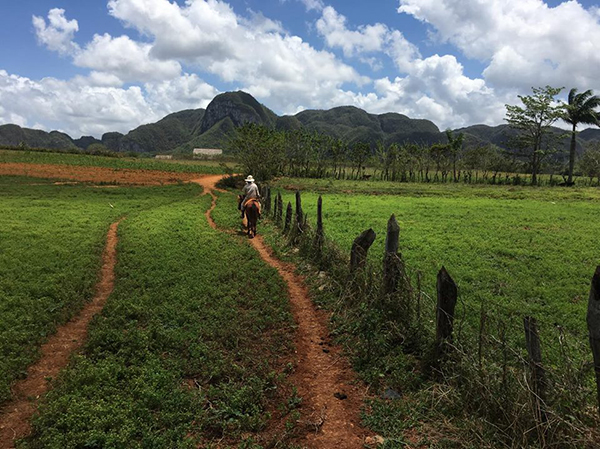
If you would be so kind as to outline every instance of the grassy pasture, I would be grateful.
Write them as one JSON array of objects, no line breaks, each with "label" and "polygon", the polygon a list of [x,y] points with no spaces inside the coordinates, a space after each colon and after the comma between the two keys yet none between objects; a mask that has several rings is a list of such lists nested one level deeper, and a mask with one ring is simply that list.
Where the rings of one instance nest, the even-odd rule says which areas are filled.
[{"label": "grassy pasture", "polygon": [[189,185],[147,188],[97,188],[73,185],[55,186],[38,179],[0,177],[0,204],[3,212],[0,217],[0,329],[0,403],[10,397],[10,383],[25,374],[26,367],[38,357],[39,346],[56,327],[67,320],[92,298],[100,265],[100,258],[109,224],[124,215],[133,217],[142,210],[197,195],[201,190],[198,186]]},{"label": "grassy pasture", "polygon": [[59,379],[43,403],[39,417],[34,420],[34,435],[20,446],[29,448],[122,447],[171,448],[212,447],[210,442],[224,439],[219,446],[244,439],[243,434],[261,429],[265,422],[267,401],[275,394],[277,377],[275,367],[280,357],[288,352],[291,317],[283,283],[275,271],[257,259],[253,249],[242,241],[209,228],[203,213],[211,205],[208,195],[154,208],[130,217],[120,225],[115,289],[101,315],[93,321],[85,347]]},{"label": "grassy pasture", "polygon": [[6,150],[0,150],[0,163],[56,164],[57,165],[94,166],[118,169],[153,170],[190,173],[215,174],[224,173],[224,169],[218,162],[212,161],[198,161],[160,160],[144,158],[118,158],[76,154],[43,152]]},{"label": "grassy pasture", "polygon": [[[472,311],[466,314],[467,321],[476,326],[479,319],[479,305],[483,302],[489,307],[519,318],[528,314],[537,317],[545,328],[557,323],[583,338],[585,334],[585,316],[591,276],[600,259],[598,240],[600,225],[596,217],[600,208],[600,190],[592,188],[569,189],[490,186],[401,184],[393,183],[282,179],[279,186],[303,189],[303,207],[314,224],[318,195],[323,194],[323,216],[326,235],[348,252],[354,239],[362,230],[372,227],[378,236],[368,256],[373,263],[381,263],[387,221],[394,212],[401,228],[401,250],[410,271],[421,270],[423,274],[423,288],[430,297],[435,298],[435,281],[437,272],[443,264],[458,283],[461,299]],[[293,192],[284,190],[284,206],[290,200],[294,205]]]}]

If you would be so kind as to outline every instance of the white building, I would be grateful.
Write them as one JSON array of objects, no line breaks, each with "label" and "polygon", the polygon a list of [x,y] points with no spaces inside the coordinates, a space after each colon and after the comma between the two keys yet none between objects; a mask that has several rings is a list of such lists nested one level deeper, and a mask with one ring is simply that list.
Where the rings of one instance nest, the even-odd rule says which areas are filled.
[{"label": "white building", "polygon": [[156,154],[155,159],[168,160],[174,159],[172,155],[157,155]]},{"label": "white building", "polygon": [[197,148],[193,149],[193,157],[196,158],[213,158],[213,157],[222,155],[223,151],[220,149],[212,149]]}]

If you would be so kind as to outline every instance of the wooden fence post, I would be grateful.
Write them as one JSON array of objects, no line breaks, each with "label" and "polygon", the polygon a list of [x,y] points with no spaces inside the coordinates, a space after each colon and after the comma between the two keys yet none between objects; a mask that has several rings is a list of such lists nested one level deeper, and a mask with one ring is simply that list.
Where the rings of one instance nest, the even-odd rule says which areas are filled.
[{"label": "wooden fence post", "polygon": [[265,187],[265,191],[264,208],[265,216],[269,214],[271,210],[271,198],[270,187],[266,186],[268,187]]},{"label": "wooden fence post", "polygon": [[273,202],[273,218],[275,219],[277,215],[278,206],[277,197],[276,197]]},{"label": "wooden fence post", "polygon": [[362,232],[354,241],[352,246],[351,253],[350,266],[351,272],[355,272],[358,269],[364,267],[367,257],[368,251],[370,247],[373,243],[376,237],[376,233],[371,229],[369,229]]},{"label": "wooden fence post", "polygon": [[399,233],[400,229],[394,215],[392,213],[387,225],[387,231],[385,245],[385,252],[383,262],[383,284],[384,294],[392,294],[397,292],[399,287],[399,283],[404,274],[403,265],[401,257],[398,253],[399,243]]},{"label": "wooden fence post", "polygon": [[275,215],[275,220],[278,225],[282,225],[283,205],[282,197],[280,192],[278,192],[276,200],[277,206],[277,211]]},{"label": "wooden fence post", "polygon": [[524,327],[527,351],[528,351],[532,385],[533,399],[535,406],[535,411],[537,422],[546,422],[546,415],[544,406],[546,399],[546,380],[545,371],[542,365],[541,348],[536,319],[527,315],[524,319]]},{"label": "wooden fence post", "polygon": [[292,218],[292,207],[291,202],[288,202],[287,208],[286,211],[284,228],[283,233],[286,234],[290,231],[291,222]]},{"label": "wooden fence post", "polygon": [[297,190],[295,195],[296,205],[296,231],[300,234],[303,232],[304,216],[301,203],[301,194],[299,190]]},{"label": "wooden fence post", "polygon": [[322,198],[323,197],[319,196],[317,204],[317,227],[313,244],[314,249],[317,253],[317,257],[321,258],[322,252],[322,248],[324,240],[324,235],[322,217]]},{"label": "wooden fence post", "polygon": [[437,299],[436,322],[436,358],[438,362],[447,351],[448,347],[447,343],[452,342],[454,312],[457,301],[458,292],[456,284],[443,265],[437,276]]},{"label": "wooden fence post", "polygon": [[597,266],[595,273],[592,279],[589,298],[587,316],[587,322],[590,344],[592,350],[596,380],[598,402],[600,412],[600,266]]}]

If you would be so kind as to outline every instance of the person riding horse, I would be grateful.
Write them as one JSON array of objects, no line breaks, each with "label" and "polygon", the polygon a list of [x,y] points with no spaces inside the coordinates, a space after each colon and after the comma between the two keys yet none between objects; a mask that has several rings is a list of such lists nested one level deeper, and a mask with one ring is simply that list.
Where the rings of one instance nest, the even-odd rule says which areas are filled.
[{"label": "person riding horse", "polygon": [[255,183],[252,175],[249,175],[245,180],[246,184],[242,190],[244,197],[240,204],[241,216],[242,220],[244,217],[245,207],[247,203],[251,200],[255,200],[258,208],[259,217],[260,219],[260,203],[259,201],[261,197],[258,187]]}]

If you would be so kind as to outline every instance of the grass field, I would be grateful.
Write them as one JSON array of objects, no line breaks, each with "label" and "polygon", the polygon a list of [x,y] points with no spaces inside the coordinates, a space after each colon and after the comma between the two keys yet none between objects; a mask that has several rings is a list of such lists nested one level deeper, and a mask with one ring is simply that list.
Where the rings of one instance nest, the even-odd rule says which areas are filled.
[{"label": "grass field", "polygon": [[0,239],[0,345],[0,403],[10,396],[9,386],[13,380],[24,375],[26,367],[38,356],[39,345],[56,327],[78,311],[85,302],[91,299],[99,268],[101,254],[109,224],[124,215],[133,217],[142,210],[197,195],[202,190],[192,185],[151,188],[98,189],[90,187],[45,185],[37,179],[33,181],[42,185],[28,185],[32,179],[1,178],[0,202],[3,212],[0,218],[0,226],[3,231]]},{"label": "grass field", "polygon": [[[600,233],[600,222],[595,218],[600,208],[600,191],[594,188],[573,190],[550,188],[445,185],[439,186],[381,183],[306,181],[282,179],[278,185],[300,187],[303,191],[303,207],[314,223],[318,195],[323,195],[323,216],[326,235],[348,252],[355,237],[364,229],[373,228],[378,237],[370,251],[370,259],[376,264],[382,258],[387,221],[393,212],[401,228],[401,251],[410,270],[422,270],[425,292],[435,297],[435,275],[443,264],[458,283],[462,301],[477,308],[481,302],[497,306],[509,314],[537,316],[546,325],[558,323],[580,335],[584,335],[586,310],[590,279],[599,260],[597,238]],[[293,193],[288,191],[284,193],[284,203],[293,202]]]},{"label": "grass field", "polygon": [[[246,434],[262,429],[268,417],[266,406],[275,394],[280,375],[279,359],[289,351],[290,315],[284,286],[275,271],[255,258],[253,250],[244,242],[209,228],[203,213],[210,205],[210,197],[193,197],[197,189],[187,187],[152,188],[145,194],[154,207],[130,215],[120,226],[115,289],[101,315],[93,321],[85,348],[62,374],[44,401],[39,415],[34,422],[34,435],[19,446],[32,448],[119,447],[210,447],[211,441],[238,442],[247,438]],[[83,276],[91,286],[106,225],[115,217],[108,215],[105,221],[79,232],[90,236],[91,255],[81,240],[74,238],[69,252],[75,260],[81,253],[91,270],[74,265],[67,270],[48,248],[39,245],[38,257],[48,259],[72,277]],[[53,195],[68,195],[74,208],[78,203],[74,188],[61,186]],[[95,209],[94,193],[80,193],[87,209]],[[43,309],[29,321],[49,320],[50,311]],[[19,197],[39,194],[28,186]],[[114,189],[112,194],[128,196],[129,189]],[[161,197],[167,194],[174,202],[161,205]],[[32,204],[30,213],[43,211],[39,204]],[[45,199],[58,208],[61,201]],[[14,301],[27,302],[22,296]]]},{"label": "grass field", "polygon": [[155,170],[188,173],[216,174],[225,173],[225,168],[217,162],[211,161],[167,161],[144,158],[117,158],[87,155],[62,153],[6,150],[0,150],[0,163],[18,163],[41,164],[71,165],[88,167],[93,166],[120,169]]}]

